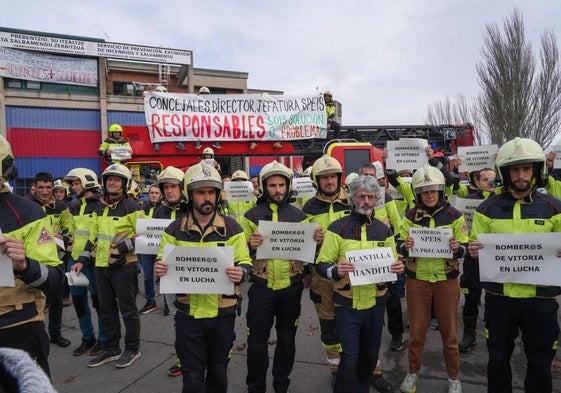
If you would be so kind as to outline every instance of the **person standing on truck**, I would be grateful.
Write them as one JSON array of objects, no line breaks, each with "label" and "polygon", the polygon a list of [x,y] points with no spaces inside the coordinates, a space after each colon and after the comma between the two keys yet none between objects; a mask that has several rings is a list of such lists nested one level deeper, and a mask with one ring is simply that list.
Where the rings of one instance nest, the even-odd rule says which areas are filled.
[{"label": "person standing on truck", "polygon": [[112,158],[112,153],[114,153],[118,150],[127,151],[132,155],[133,151],[130,145],[129,141],[124,138],[124,134],[122,126],[116,123],[109,126],[108,132],[108,136],[103,142],[100,146],[98,150],[99,155],[105,158],[108,163],[121,163],[126,161],[126,159],[120,159]]},{"label": "person standing on truck", "polygon": [[[203,86],[199,88],[198,93],[199,96],[206,95],[210,95],[210,91],[208,87],[204,86]],[[199,150],[200,149],[202,148],[202,143],[201,139],[197,139],[196,142],[195,149]],[[212,145],[212,147],[213,147],[220,150],[222,147],[219,141],[214,141]]]},{"label": "person standing on truck", "polygon": [[[71,185],[73,193],[76,197],[69,207],[71,219],[72,249],[67,270],[70,271],[84,249],[90,235],[90,229],[92,217],[98,206],[101,195],[101,187],[95,172],[86,168],[73,168],[63,179]],[[102,352],[103,343],[106,339],[106,334],[100,312],[97,287],[94,274],[94,267],[90,265],[82,267],[81,274],[85,275],[89,282],[88,287],[76,286],[71,286],[70,290],[82,337],[81,345],[73,351],[73,356],[80,356],[88,352],[92,356],[97,356]],[[88,291],[89,291],[93,307],[96,311],[98,322],[98,338],[95,337],[95,330],[92,320],[92,314],[88,301]]]},{"label": "person standing on truck", "polygon": [[225,273],[235,285],[233,294],[177,294],[174,304],[178,310],[175,315],[176,350],[181,366],[184,393],[199,392],[228,393],[228,365],[235,337],[235,318],[240,306],[241,299],[239,286],[250,274],[251,262],[244,233],[241,227],[232,218],[221,215],[219,211],[220,196],[223,186],[220,174],[212,167],[203,162],[189,167],[183,179],[183,195],[187,203],[186,215],[178,218],[167,227],[162,236],[158,256],[154,268],[156,276],[161,277],[168,272],[168,263],[162,259],[165,246],[169,245],[185,247],[232,247],[234,255],[234,266],[227,267]]},{"label": "person standing on truck", "polygon": [[[128,367],[141,356],[139,350],[141,325],[136,301],[137,271],[136,265],[137,259],[134,249],[134,238],[137,219],[143,216],[140,205],[126,197],[133,176],[129,169],[121,164],[111,164],[102,174],[102,184],[105,191],[91,221],[91,233],[83,251],[71,270],[79,274],[83,267],[90,264],[93,248],[96,243],[94,275],[97,286],[101,315],[108,338],[103,344],[103,351],[88,363],[88,367],[98,367],[108,362],[117,361],[116,368]],[[120,348],[121,330],[119,311],[125,326],[125,351]]]},{"label": "person standing on truck", "polygon": [[49,220],[40,206],[29,200],[11,192],[8,183],[16,178],[17,170],[14,164],[14,157],[9,142],[0,135],[0,228],[2,235],[0,239],[0,253],[4,254],[13,271],[14,276],[13,287],[0,285],[0,307],[2,314],[0,321],[0,347],[21,349],[28,353],[46,374],[51,376],[48,361],[49,349],[49,340],[44,324],[45,294],[62,288],[64,277],[62,263],[58,258],[54,233]]},{"label": "person standing on truck", "polygon": [[[485,291],[485,324],[488,354],[487,375],[488,392],[512,392],[512,381],[511,358],[515,345],[515,340],[520,334],[527,361],[527,365],[524,386],[526,392],[551,392],[553,388],[551,364],[556,352],[559,336],[558,310],[559,306],[557,298],[561,293],[561,286],[525,284],[506,282],[482,282],[482,286]],[[530,139],[517,137],[505,143],[499,148],[496,158],[497,175],[503,186],[502,193],[489,197],[480,204],[474,214],[468,251],[473,259],[478,259],[483,246],[478,239],[478,234],[513,233],[540,233],[561,232],[561,201],[553,196],[539,192],[537,188],[544,187],[548,179],[545,154],[538,143]],[[561,250],[557,250],[557,257],[561,257]]]}]

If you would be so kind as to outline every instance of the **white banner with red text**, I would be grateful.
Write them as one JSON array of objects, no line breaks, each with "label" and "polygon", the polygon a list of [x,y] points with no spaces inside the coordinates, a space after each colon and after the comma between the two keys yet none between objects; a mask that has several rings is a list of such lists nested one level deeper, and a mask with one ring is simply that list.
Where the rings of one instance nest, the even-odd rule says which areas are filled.
[{"label": "white banner with red text", "polygon": [[152,143],[159,143],[173,141],[270,141],[326,138],[327,126],[324,100],[322,94],[306,95],[289,95],[249,94],[202,95],[152,92],[144,94],[144,107],[146,121]]}]

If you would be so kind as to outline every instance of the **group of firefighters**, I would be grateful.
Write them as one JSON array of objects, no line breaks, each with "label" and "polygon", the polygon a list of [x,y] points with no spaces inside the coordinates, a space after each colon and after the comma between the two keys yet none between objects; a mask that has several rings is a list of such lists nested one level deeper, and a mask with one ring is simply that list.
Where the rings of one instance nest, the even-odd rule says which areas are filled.
[{"label": "group of firefighters", "polygon": [[[247,391],[266,392],[270,330],[275,326],[277,339],[272,368],[274,392],[288,392],[296,350],[295,340],[304,288],[308,287],[319,321],[322,343],[331,373],[334,392],[369,392],[371,385],[381,392],[393,392],[393,386],[384,378],[378,357],[385,315],[401,326],[392,331],[392,351],[404,348],[400,301],[395,282],[353,285],[349,276],[357,269],[346,253],[382,248],[390,250],[391,272],[404,278],[409,326],[408,366],[399,390],[406,393],[416,392],[426,335],[432,317],[436,318],[442,341],[449,393],[461,392],[459,351],[467,352],[475,345],[479,302],[485,288],[485,335],[488,349],[487,382],[489,392],[512,392],[511,353],[520,330],[528,365],[523,387],[528,392],[552,392],[551,363],[555,355],[559,331],[557,317],[559,286],[490,282],[479,282],[479,234],[561,232],[561,185],[553,169],[554,152],[547,155],[533,139],[515,138],[499,148],[495,166],[470,175],[470,186],[461,185],[458,172],[449,171],[428,147],[429,164],[405,172],[384,171],[383,166],[365,162],[358,174],[345,178],[339,161],[323,155],[302,175],[309,175],[317,193],[296,207],[291,191],[295,171],[276,161],[263,166],[256,180],[254,201],[227,202],[223,177],[212,153],[185,171],[171,166],[162,170],[142,206],[135,199],[139,191],[127,166],[114,162],[104,170],[99,183],[97,174],[88,168],[73,168],[56,188],[68,185],[74,198],[61,198],[68,205],[64,213],[49,208],[55,199],[33,192],[47,203],[37,203],[11,193],[8,183],[18,175],[9,143],[0,136],[1,183],[0,202],[1,251],[12,263],[14,286],[0,286],[0,346],[24,350],[48,376],[49,337],[42,322],[46,298],[51,308],[62,295],[65,274],[87,277],[88,286],[69,286],[83,342],[72,352],[76,357],[90,352],[89,368],[113,362],[118,369],[128,367],[140,357],[141,315],[157,309],[154,280],[166,275],[169,266],[162,253],[167,244],[179,247],[232,247],[234,264],[223,271],[234,286],[234,294],[176,294],[174,301],[177,363],[168,373],[183,376],[183,392],[228,392],[227,367],[235,337],[234,328],[241,301],[240,284],[249,280],[247,316]],[[256,251],[265,241],[258,222],[317,223],[313,236],[316,247],[315,264],[306,264],[296,259],[256,259]],[[415,257],[408,254],[415,245],[414,228],[448,228],[452,234],[448,242],[453,257]],[[135,254],[136,224],[142,218],[160,218],[173,220],[162,234],[158,254]],[[449,204],[448,198],[453,195],[483,200],[475,212],[470,233],[463,214]],[[142,266],[146,304],[138,310],[138,265]],[[464,335],[458,340],[460,292],[466,294],[463,312]],[[1,366],[2,384],[19,383],[7,366]],[[232,174],[230,181],[250,181],[248,174],[240,170]],[[50,341],[63,347],[60,332],[49,328]],[[94,328],[87,292],[98,315],[99,325]],[[110,137],[117,137],[122,128],[117,123],[109,127]],[[394,200],[388,193],[389,183],[398,191]],[[124,324],[124,350],[121,346],[121,317]],[[66,213],[69,223],[61,225],[59,218]]]}]

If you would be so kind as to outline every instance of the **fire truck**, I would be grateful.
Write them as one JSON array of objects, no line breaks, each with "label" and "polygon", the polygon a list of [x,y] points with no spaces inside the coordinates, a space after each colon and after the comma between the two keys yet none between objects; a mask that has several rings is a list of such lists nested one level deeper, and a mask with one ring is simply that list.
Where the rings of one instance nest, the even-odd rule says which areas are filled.
[{"label": "fire truck", "polygon": [[[272,160],[277,160],[292,168],[300,165],[304,168],[308,167],[319,157],[324,154],[331,155],[341,162],[345,175],[351,172],[357,172],[362,163],[381,160],[382,151],[388,140],[397,140],[401,138],[425,138],[435,151],[447,156],[456,154],[458,146],[472,146],[474,142],[474,127],[469,123],[456,125],[369,126],[343,126],[340,135],[344,139],[332,139],[332,135],[329,131],[326,139],[318,139],[312,144],[307,140],[282,141],[282,149],[273,147],[273,142],[260,142],[255,149],[250,149],[250,141],[221,142],[221,149],[214,148],[215,158],[220,165],[224,174],[230,174],[239,169],[245,170],[250,176],[258,174],[261,167]],[[174,142],[162,143],[160,150],[156,151],[150,140],[147,126],[129,126],[124,130],[134,152],[132,159],[126,163],[136,181],[144,187],[155,182],[158,174],[165,167],[171,165],[185,170],[189,166],[199,162],[205,147],[212,147],[212,141],[204,143],[200,149],[195,149],[195,142],[184,142],[184,151],[178,150]]]}]

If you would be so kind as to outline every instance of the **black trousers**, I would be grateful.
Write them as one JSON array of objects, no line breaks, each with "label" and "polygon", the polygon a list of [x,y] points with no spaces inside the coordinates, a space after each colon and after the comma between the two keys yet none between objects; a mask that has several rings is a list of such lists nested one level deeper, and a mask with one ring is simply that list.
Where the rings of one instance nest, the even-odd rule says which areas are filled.
[{"label": "black trousers", "polygon": [[137,280],[136,265],[131,265],[118,268],[105,268],[95,267],[94,271],[97,288],[97,292],[99,303],[99,312],[102,319],[107,335],[107,339],[103,344],[105,350],[115,350],[120,349],[121,329],[119,310],[125,326],[125,350],[129,350],[134,352],[138,352],[140,343],[140,321],[138,309],[136,304],[135,281]]},{"label": "black trousers", "polygon": [[48,361],[49,349],[49,338],[46,332],[44,323],[41,321],[36,321],[0,330],[0,347],[14,348],[23,350],[29,354],[32,359],[36,362],[50,378],[50,371]]},{"label": "black trousers", "polygon": [[273,323],[275,323],[277,339],[273,363],[273,386],[275,393],[286,393],[290,382],[289,377],[293,367],[295,356],[295,337],[301,309],[301,298],[303,290],[303,285],[301,281],[281,290],[273,290],[264,286],[252,284],[248,292],[248,309],[247,313],[248,343],[247,360],[248,374],[246,378],[249,393],[266,393],[266,376],[269,364],[268,349],[268,341]]},{"label": "black trousers", "polygon": [[515,339],[521,331],[527,363],[527,367],[524,385],[525,392],[535,392],[546,393],[552,391],[552,383],[551,364],[556,352],[556,345],[559,335],[559,327],[557,319],[557,313],[559,306],[556,299],[516,298],[494,295],[487,293],[485,300],[485,323],[488,334],[487,343],[489,355],[487,370],[488,393],[502,393],[512,392],[512,374],[510,362],[511,356],[515,346]]},{"label": "black trousers", "polygon": [[183,382],[183,393],[227,393],[228,388],[227,377],[227,368],[233,343],[235,339],[235,314],[213,318],[206,318],[196,319],[179,310],[175,315],[175,322],[176,338],[175,345],[177,355],[181,363]]}]

